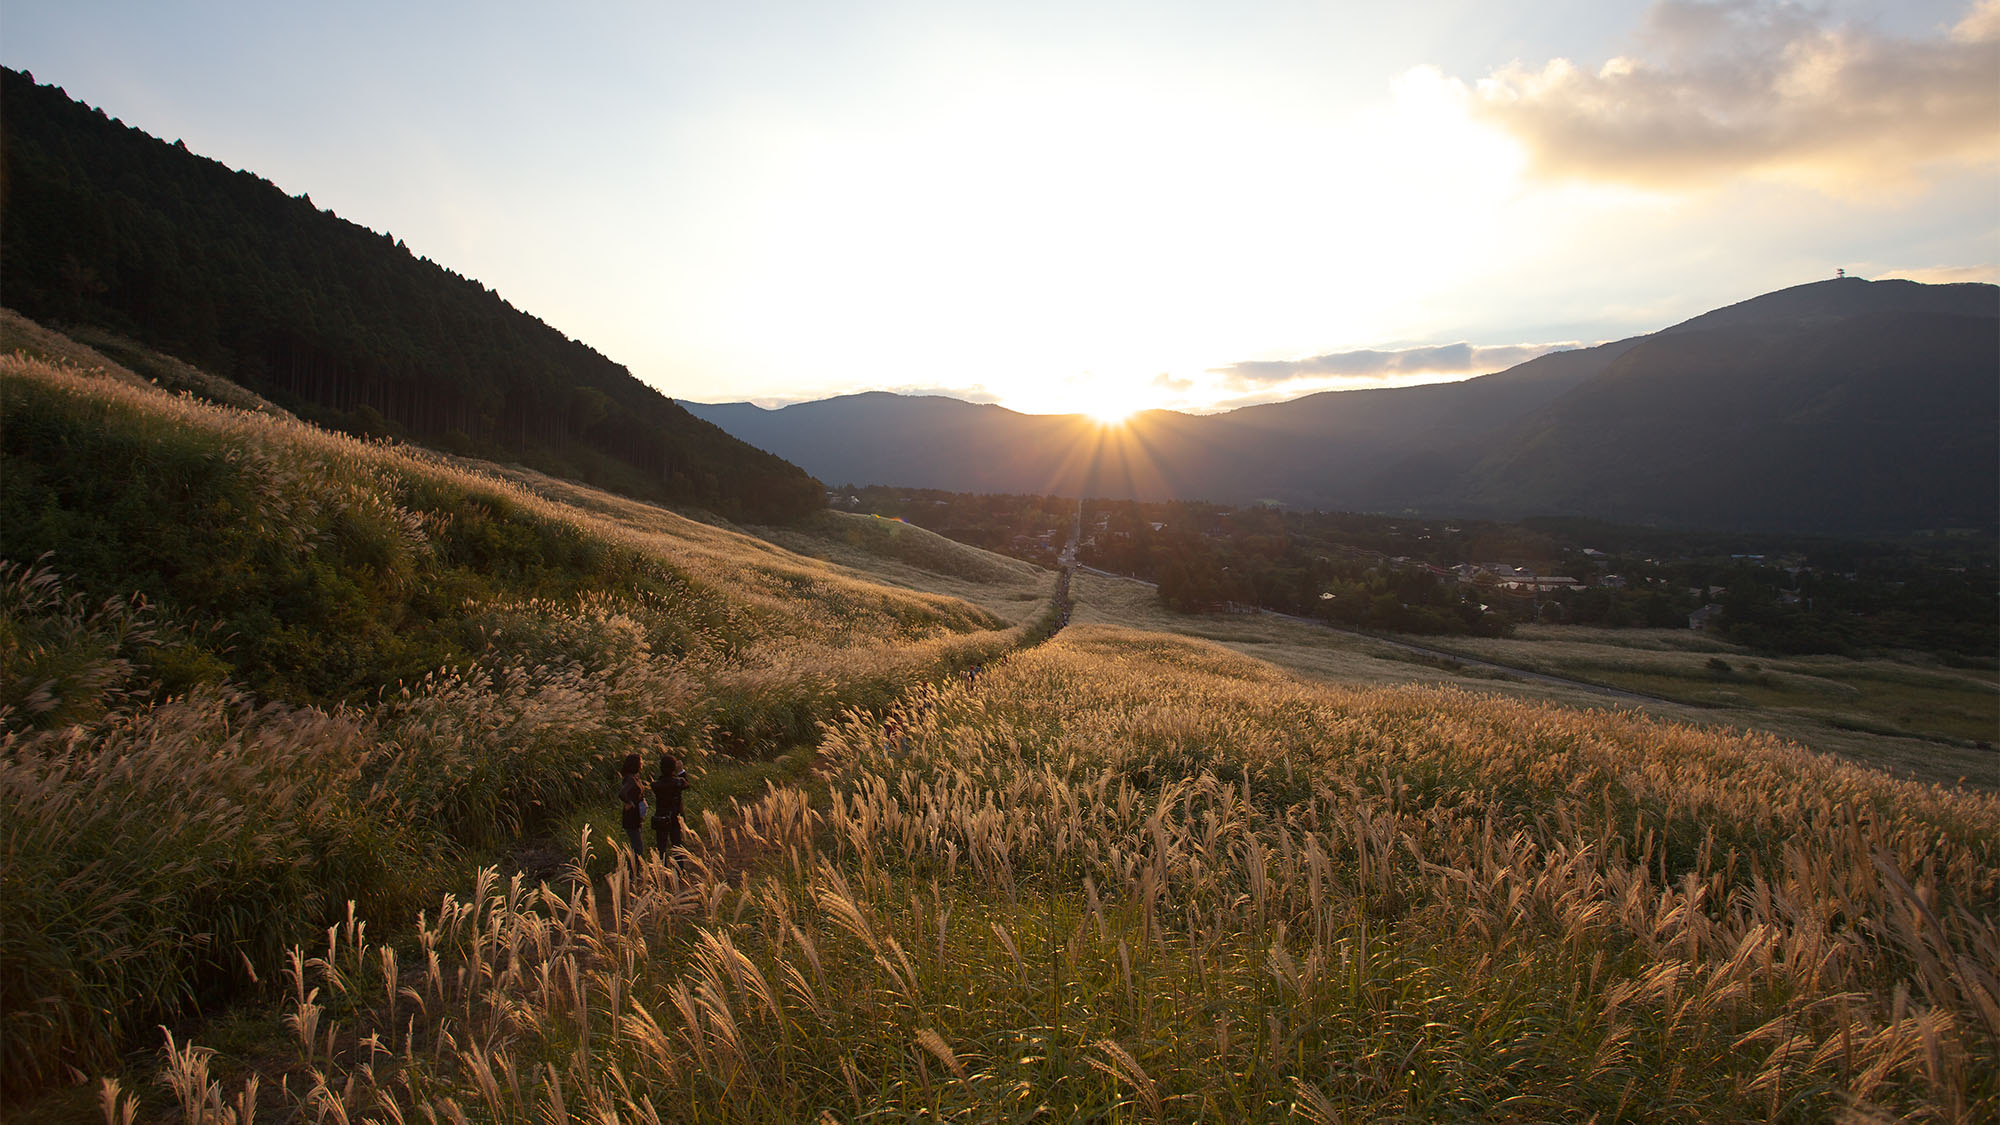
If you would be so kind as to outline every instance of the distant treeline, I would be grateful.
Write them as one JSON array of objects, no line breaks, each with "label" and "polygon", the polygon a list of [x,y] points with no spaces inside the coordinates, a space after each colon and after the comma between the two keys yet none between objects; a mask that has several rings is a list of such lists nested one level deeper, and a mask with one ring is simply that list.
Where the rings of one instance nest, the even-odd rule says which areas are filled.
[{"label": "distant treeline", "polygon": [[[1706,628],[1758,650],[1788,653],[1860,653],[1879,650],[1918,650],[1989,666],[2000,647],[2000,575],[1993,537],[1981,534],[1865,539],[1638,528],[1585,519],[1541,518],[1514,523],[1177,502],[1087,500],[1078,560],[1092,567],[1156,582],[1162,602],[1186,613],[1253,607],[1324,619],[1341,625],[1406,633],[1500,635],[1529,620],[1619,628],[1687,628],[1691,614],[1709,604],[1721,607]],[[1065,538],[1075,500],[1052,496],[976,494],[850,484],[836,490],[844,507],[902,518],[956,539],[1049,566]],[[1504,587],[1504,567],[1577,580],[1576,587],[1526,593]],[[1460,581],[1460,564],[1496,569],[1476,581]]]},{"label": "distant treeline", "polygon": [[[1085,506],[1081,562],[1157,581],[1162,602],[1186,613],[1248,606],[1328,620],[1342,625],[1416,634],[1504,635],[1532,612],[1532,604],[1518,610],[1490,592],[1477,590],[1435,572],[1417,548],[1433,546],[1420,523],[1409,522],[1409,534],[1379,517],[1289,512],[1266,506],[1235,507],[1195,502],[1146,503],[1095,500]],[[1517,540],[1504,525],[1485,525],[1480,534],[1511,549]]]},{"label": "distant treeline", "polygon": [[[1093,502],[1085,507],[1084,562],[1157,580],[1163,601],[1191,612],[1232,602],[1398,632],[1500,634],[1527,620],[1611,627],[1680,628],[1705,604],[1722,607],[1707,627],[1732,641],[1772,653],[1859,653],[1880,650],[1925,651],[1990,665],[2000,645],[2000,578],[1991,536],[1913,536],[1876,540],[1633,529],[1591,520],[1546,519],[1507,523],[1206,505]],[[1484,568],[1519,567],[1537,575],[1574,578],[1580,584],[1530,595],[1507,590],[1497,573],[1468,582],[1446,571],[1465,563]]]},{"label": "distant treeline", "polygon": [[[1723,607],[1713,627],[1733,641],[1761,650],[1784,653],[1862,653],[1879,650],[1926,651],[1955,658],[1953,662],[1992,666],[2000,647],[2000,559],[1993,536],[1987,533],[1921,534],[1868,539],[1799,535],[1708,533],[1625,527],[1590,519],[1525,520],[1522,527],[1568,546],[1564,564],[1577,571],[1624,576],[1624,588],[1594,587],[1567,595],[1563,603],[1571,621],[1589,624],[1633,625],[1628,609],[1635,594],[1647,589],[1699,591],[1699,601]],[[1578,552],[1583,545],[1600,552],[1587,559]]]},{"label": "distant treeline", "polygon": [[355,432],[408,437],[464,454],[514,460],[642,497],[697,506],[733,518],[781,522],[822,506],[823,489],[802,470],[701,421],[606,357],[513,306],[480,284],[412,254],[399,240],[341,219],[247,171],[236,171],[128,127],[21,72],[0,72],[0,212],[5,304],[43,322],[99,326],[232,379],[313,420]]}]

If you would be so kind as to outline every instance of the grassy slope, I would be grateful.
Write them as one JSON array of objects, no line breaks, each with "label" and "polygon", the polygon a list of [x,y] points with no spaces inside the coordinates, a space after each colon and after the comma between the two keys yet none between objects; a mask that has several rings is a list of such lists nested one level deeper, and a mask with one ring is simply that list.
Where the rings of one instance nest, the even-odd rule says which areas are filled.
[{"label": "grassy slope", "polygon": [[[437,911],[423,941],[444,953],[385,999],[378,951],[349,933],[303,974],[321,993],[285,1009],[333,1045],[296,1042],[327,1098],[350,1112],[527,1122],[547,1113],[679,1121],[809,1120],[877,1115],[944,1120],[1425,1120],[1434,1118],[1819,1121],[1845,1112],[1973,1119],[1999,1106],[2000,800],[1889,779],[1779,742],[1434,689],[1313,686],[1208,642],[1087,625],[995,664],[981,680],[915,696],[898,713],[899,737],[862,715],[826,732],[831,803],[783,787],[705,832],[687,871],[656,868],[603,889],[483,886]],[[387,1051],[348,1047],[379,1031]],[[204,1095],[183,1061],[182,1088]]]},{"label": "grassy slope", "polygon": [[913,680],[990,658],[1021,640],[1024,628],[958,600],[883,586],[736,532],[602,496],[591,511],[405,448],[363,444],[286,419],[178,399],[65,340],[13,330],[8,346],[85,361],[94,372],[16,355],[0,360],[7,466],[0,479],[8,559],[0,608],[0,800],[5,802],[5,1080],[11,1090],[104,1057],[126,1031],[272,976],[285,947],[337,919],[350,898],[372,917],[398,918],[443,887],[460,855],[559,824],[565,809],[606,799],[619,757],[663,741],[691,758],[776,756],[846,708],[883,709]]},{"label": "grassy slope", "polygon": [[1024,620],[1042,611],[1052,579],[1051,572],[1029,563],[962,544],[914,525],[878,517],[828,510],[792,527],[758,529],[761,535],[795,552],[827,560],[887,584],[958,597],[1009,620]]}]

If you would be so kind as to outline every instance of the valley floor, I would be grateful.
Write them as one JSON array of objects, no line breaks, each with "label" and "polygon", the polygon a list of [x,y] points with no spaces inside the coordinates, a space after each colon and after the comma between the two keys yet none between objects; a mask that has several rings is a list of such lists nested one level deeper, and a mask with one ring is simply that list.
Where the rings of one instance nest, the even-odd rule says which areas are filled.
[{"label": "valley floor", "polygon": [[1429,683],[1589,709],[1635,710],[1669,722],[1771,733],[1811,748],[1918,780],[2000,789],[2000,673],[1946,667],[1922,658],[1761,657],[1729,643],[1684,630],[1616,630],[1566,626],[1523,626],[1512,639],[1439,636],[1396,638],[1355,633],[1277,614],[1185,615],[1162,606],[1151,583],[1080,570],[1078,620],[1121,624],[1215,641],[1312,679],[1345,684]]}]

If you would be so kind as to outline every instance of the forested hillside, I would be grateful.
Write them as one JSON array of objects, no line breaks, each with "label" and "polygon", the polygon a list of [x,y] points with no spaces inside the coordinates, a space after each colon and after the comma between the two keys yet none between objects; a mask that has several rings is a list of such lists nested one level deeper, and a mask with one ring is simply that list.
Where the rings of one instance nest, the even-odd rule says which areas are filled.
[{"label": "forested hillside", "polygon": [[822,490],[806,473],[703,422],[608,358],[511,305],[479,283],[415,255],[396,238],[341,219],[247,171],[236,171],[128,127],[13,69],[0,74],[0,227],[7,305],[43,322],[104,327],[246,385],[309,419],[360,434],[404,436],[470,455],[521,462],[646,498],[695,505],[727,516],[768,522],[792,518],[821,506]]}]

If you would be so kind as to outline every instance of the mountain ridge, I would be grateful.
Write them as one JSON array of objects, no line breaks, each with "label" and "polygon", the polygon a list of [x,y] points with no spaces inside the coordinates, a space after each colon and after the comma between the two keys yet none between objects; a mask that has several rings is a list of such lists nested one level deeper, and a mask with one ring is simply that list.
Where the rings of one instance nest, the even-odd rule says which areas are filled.
[{"label": "mountain ridge", "polygon": [[2000,286],[1844,278],[1802,284],[1749,298],[1641,336],[1555,353],[1469,380],[1407,388],[1334,391],[1212,415],[1144,411],[1113,431],[1079,415],[1021,415],[997,406],[872,392],[769,409],[742,404],[687,403],[688,410],[800,463],[828,483],[874,483],[964,491],[1047,492],[1153,500],[1274,501],[1288,506],[1510,518],[1551,515],[1722,529],[1868,534],[1951,527],[1993,528],[2000,499],[1992,471],[2000,459]]}]

